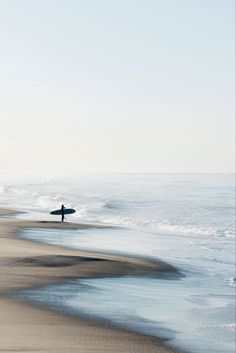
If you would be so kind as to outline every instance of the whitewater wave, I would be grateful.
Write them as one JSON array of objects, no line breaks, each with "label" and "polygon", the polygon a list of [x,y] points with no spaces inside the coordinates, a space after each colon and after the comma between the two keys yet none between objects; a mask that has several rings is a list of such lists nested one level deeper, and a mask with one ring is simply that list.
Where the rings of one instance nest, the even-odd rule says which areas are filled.
[{"label": "whitewater wave", "polygon": [[40,192],[35,190],[33,186],[29,189],[18,186],[0,186],[0,200],[1,204],[6,204],[10,207],[30,208],[34,209],[38,209],[42,210],[47,211],[57,208],[62,204],[65,203],[68,208],[72,207],[71,201],[69,197],[68,198],[56,193],[53,195],[48,196],[48,194],[44,195]]},{"label": "whitewater wave", "polygon": [[69,195],[66,197],[58,193],[49,195],[40,193],[33,188],[29,190],[18,186],[0,186],[0,198],[1,204],[6,204],[10,207],[23,207],[48,211],[59,208],[61,204],[65,204],[69,208],[75,208],[77,212],[74,217],[82,221],[88,221],[99,222],[132,228],[149,232],[174,234],[181,235],[187,235],[212,236],[230,238],[235,238],[235,233],[232,229],[224,228],[218,228],[187,224],[176,224],[172,223],[167,220],[161,220],[149,219],[132,216],[121,216],[119,210],[123,210],[126,208],[124,203],[120,200],[103,200],[95,197],[86,199],[80,198],[79,195]]},{"label": "whitewater wave", "polygon": [[[0,204],[9,207],[15,208],[48,211],[59,208],[62,203],[67,207],[76,209],[77,213],[73,216],[80,221],[99,222],[127,227],[148,232],[159,233],[163,233],[183,235],[212,236],[226,238],[235,238],[235,232],[232,224],[232,218],[222,222],[216,222],[214,217],[214,226],[205,219],[205,221],[199,218],[199,212],[195,213],[186,215],[186,204],[181,210],[181,202],[178,209],[170,203],[168,197],[161,202],[157,198],[154,203],[150,196],[146,196],[142,199],[135,197],[136,194],[132,191],[129,195],[125,194],[125,196],[115,195],[113,190],[110,195],[104,187],[101,193],[98,187],[90,194],[81,194],[77,191],[76,186],[58,184],[54,183],[53,188],[50,184],[54,181],[46,178],[41,180],[37,179],[38,184],[10,185],[0,185]],[[226,204],[218,202],[217,207],[224,207]],[[192,207],[192,202],[190,199],[188,207]],[[80,188],[80,192],[84,193],[84,188]],[[222,214],[224,218],[225,210],[222,210]],[[168,219],[170,214],[173,220]],[[229,227],[222,227],[225,225],[229,225]],[[180,221],[186,218],[185,222]],[[67,193],[62,193],[64,189]],[[203,216],[206,211],[202,211]],[[152,214],[148,211],[151,210]]]},{"label": "whitewater wave", "polygon": [[158,233],[162,232],[163,233],[182,235],[186,235],[190,234],[193,235],[214,236],[221,237],[234,238],[235,235],[233,230],[227,229],[217,229],[210,227],[206,227],[194,225],[189,225],[173,224],[165,220],[161,220],[157,221],[156,220],[138,219],[126,217],[101,215],[94,215],[90,212],[88,208],[79,209],[79,213],[74,217],[81,218],[86,218],[86,221],[98,221],[103,223],[110,224],[127,227],[135,229]]},{"label": "whitewater wave", "polygon": [[34,206],[38,208],[38,207],[45,210],[50,210],[58,208],[61,204],[66,204],[67,208],[71,208],[73,207],[69,199],[58,194],[53,197],[45,196],[41,196],[39,197],[34,205]]}]

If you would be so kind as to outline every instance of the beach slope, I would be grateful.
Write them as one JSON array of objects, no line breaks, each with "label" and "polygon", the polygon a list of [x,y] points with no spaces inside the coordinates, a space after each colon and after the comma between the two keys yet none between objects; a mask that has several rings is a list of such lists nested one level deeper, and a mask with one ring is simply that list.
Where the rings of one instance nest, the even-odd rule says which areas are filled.
[{"label": "beach slope", "polygon": [[[0,217],[0,224],[0,352],[64,352],[97,353],[101,352],[118,353],[134,352],[139,353],[150,352],[169,353],[174,351],[158,339],[121,330],[110,327],[105,327],[99,323],[73,317],[53,311],[11,298],[11,295],[19,290],[61,282],[74,278],[85,278],[124,275],[148,275],[157,276],[164,272],[177,272],[173,267],[163,262],[151,261],[129,257],[115,256],[77,251],[18,238],[17,233],[26,228],[67,228],[71,229],[89,227],[95,227],[94,225],[52,222],[27,221]],[[15,210],[0,210],[0,215],[15,215]]]}]

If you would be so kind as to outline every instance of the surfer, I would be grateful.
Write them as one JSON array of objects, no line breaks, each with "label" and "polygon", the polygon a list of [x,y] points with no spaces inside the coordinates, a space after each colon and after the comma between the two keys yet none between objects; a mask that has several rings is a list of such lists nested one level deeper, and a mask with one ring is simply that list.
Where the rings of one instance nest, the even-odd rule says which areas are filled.
[{"label": "surfer", "polygon": [[63,205],[61,205],[61,214],[62,216],[61,221],[64,222],[65,215],[64,212],[65,206]]}]

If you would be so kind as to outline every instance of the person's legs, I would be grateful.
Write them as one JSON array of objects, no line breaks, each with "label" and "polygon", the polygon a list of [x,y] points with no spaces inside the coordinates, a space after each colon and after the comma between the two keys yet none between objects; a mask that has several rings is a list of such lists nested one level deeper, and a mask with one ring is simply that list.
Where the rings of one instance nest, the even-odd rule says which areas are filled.
[{"label": "person's legs", "polygon": [[62,214],[62,222],[64,222],[64,214]]}]

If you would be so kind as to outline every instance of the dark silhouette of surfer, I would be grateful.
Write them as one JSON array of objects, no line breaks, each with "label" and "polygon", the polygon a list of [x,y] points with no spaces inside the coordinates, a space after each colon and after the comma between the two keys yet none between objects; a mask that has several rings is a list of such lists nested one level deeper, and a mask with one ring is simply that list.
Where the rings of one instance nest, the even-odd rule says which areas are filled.
[{"label": "dark silhouette of surfer", "polygon": [[64,222],[65,215],[64,210],[65,210],[65,206],[63,205],[61,205],[61,217],[62,215],[61,221]]}]

